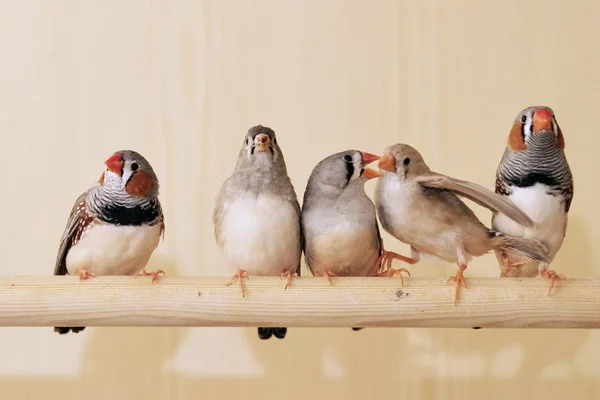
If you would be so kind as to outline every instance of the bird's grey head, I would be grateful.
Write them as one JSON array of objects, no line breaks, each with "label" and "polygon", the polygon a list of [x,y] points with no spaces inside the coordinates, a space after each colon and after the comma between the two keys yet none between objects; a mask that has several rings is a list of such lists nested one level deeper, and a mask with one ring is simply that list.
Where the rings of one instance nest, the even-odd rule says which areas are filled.
[{"label": "bird's grey head", "polygon": [[511,151],[520,151],[528,149],[530,146],[535,147],[551,147],[564,148],[564,139],[553,110],[549,107],[545,106],[530,106],[521,111],[515,119],[508,139],[508,146]]},{"label": "bird's grey head", "polygon": [[140,154],[132,150],[121,150],[116,152],[105,161],[106,169],[100,179],[100,183],[103,188],[105,193],[119,197],[128,197],[133,200],[138,199],[144,199],[146,200],[158,197],[159,191],[159,184],[158,179],[150,163]]},{"label": "bird's grey head", "polygon": [[364,186],[364,184],[367,180],[381,176],[382,174],[366,166],[372,162],[378,160],[378,156],[368,153],[355,150],[348,150],[342,152],[336,153],[325,158],[316,165],[311,174],[308,185],[317,185],[323,188],[328,187],[334,190],[341,191],[356,185]]},{"label": "bird's grey head", "polygon": [[258,125],[249,129],[244,139],[238,158],[238,167],[251,167],[268,168],[272,166],[285,165],[283,159],[283,155],[277,141],[275,133],[271,128],[260,125]]},{"label": "bird's grey head", "polygon": [[401,179],[408,179],[419,176],[430,171],[430,170],[420,153],[414,148],[406,144],[399,143],[387,147],[384,151],[384,153],[379,161],[378,166],[381,170],[385,171],[385,175],[389,174],[393,174],[397,176]]}]

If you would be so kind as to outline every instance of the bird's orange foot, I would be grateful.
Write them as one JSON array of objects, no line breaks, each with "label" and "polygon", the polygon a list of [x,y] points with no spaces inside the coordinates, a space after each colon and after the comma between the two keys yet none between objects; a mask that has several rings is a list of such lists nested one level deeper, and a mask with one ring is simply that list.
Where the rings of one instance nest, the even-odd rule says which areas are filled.
[{"label": "bird's orange foot", "polygon": [[77,269],[77,271],[76,272],[79,277],[80,281],[89,279],[91,277],[95,277],[95,274],[87,271],[83,269]]},{"label": "bird's orange foot", "polygon": [[242,269],[239,269],[237,273],[232,276],[231,280],[227,285],[227,286],[231,286],[236,278],[239,280],[240,286],[242,293],[242,295],[245,299],[246,289],[246,288],[244,284],[244,278],[249,279],[247,271]]},{"label": "bird's orange foot", "polygon": [[329,271],[324,271],[322,274],[322,276],[326,278],[331,286],[332,285],[333,285],[331,278],[331,277],[335,277],[336,275]]},{"label": "bird's orange foot", "polygon": [[566,280],[566,277],[562,274],[557,274],[555,271],[551,270],[545,270],[540,273],[542,277],[550,279],[550,287],[548,292],[548,296],[549,296],[554,286],[556,280]]},{"label": "bird's orange foot", "polygon": [[393,277],[398,275],[400,277],[402,286],[403,286],[403,277],[402,273],[405,272],[410,278],[410,273],[406,268],[394,269],[390,267],[380,273],[376,275],[380,277],[384,276]]},{"label": "bird's orange foot", "polygon": [[[397,259],[409,264],[410,265],[416,264],[420,259],[420,254],[418,250],[411,246],[411,257],[407,257],[394,252],[388,251],[384,249],[383,242],[381,242],[381,253],[373,267],[370,275],[381,276],[380,273],[391,269],[391,266],[394,259]],[[401,270],[407,271],[402,268]]]},{"label": "bird's orange foot", "polygon": [[463,287],[467,288],[467,286],[464,279],[463,273],[466,268],[466,266],[460,266],[455,276],[450,276],[447,282],[449,285],[451,282],[455,282],[454,297],[454,306],[457,303],[460,286],[465,286]]},{"label": "bird's orange foot", "polygon": [[166,274],[163,270],[159,269],[158,270],[149,272],[145,270],[147,269],[142,269],[144,270],[137,275],[140,276],[152,276],[152,280],[151,283],[154,283],[160,274],[163,274],[165,277],[166,275]]},{"label": "bird's orange foot", "polygon": [[519,268],[525,265],[525,261],[524,260],[514,261],[510,261],[507,255],[503,252],[501,256],[501,259],[504,266],[507,271],[513,268]]},{"label": "bird's orange foot", "polygon": [[290,286],[293,279],[293,278],[297,278],[299,277],[298,273],[293,273],[290,271],[286,271],[281,273],[281,278],[286,277],[286,284],[284,288],[284,290],[288,290],[286,289]]}]

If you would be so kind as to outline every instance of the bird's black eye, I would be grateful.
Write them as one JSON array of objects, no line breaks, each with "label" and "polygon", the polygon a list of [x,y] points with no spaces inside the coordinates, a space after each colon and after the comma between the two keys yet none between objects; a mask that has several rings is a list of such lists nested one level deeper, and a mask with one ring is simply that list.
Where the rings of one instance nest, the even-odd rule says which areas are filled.
[{"label": "bird's black eye", "polygon": [[404,159],[403,162],[404,166],[408,166],[410,162],[410,157],[409,159],[408,157]]},{"label": "bird's black eye", "polygon": [[345,155],[343,158],[345,162],[350,163],[354,162],[353,161],[353,160],[352,156],[348,155]]},{"label": "bird's black eye", "polygon": [[524,114],[521,118],[521,122],[524,123],[527,121],[527,116],[525,115]]},{"label": "bird's black eye", "polygon": [[139,165],[135,162],[134,161],[131,165],[131,170],[134,172],[138,170],[139,169]]}]

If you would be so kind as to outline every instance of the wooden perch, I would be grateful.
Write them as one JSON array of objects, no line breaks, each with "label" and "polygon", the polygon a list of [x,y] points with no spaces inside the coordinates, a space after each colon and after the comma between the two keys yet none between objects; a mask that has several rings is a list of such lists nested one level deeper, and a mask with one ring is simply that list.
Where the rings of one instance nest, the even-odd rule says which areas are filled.
[{"label": "wooden perch", "polygon": [[288,289],[284,290],[285,281],[277,277],[251,277],[246,281],[247,295],[243,298],[237,281],[227,287],[228,278],[202,277],[161,277],[152,285],[150,277],[96,277],[81,282],[76,276],[32,276],[26,277],[0,277],[0,326],[211,326],[364,327],[547,328],[600,328],[600,279],[573,279],[557,282],[551,296],[547,295],[549,285],[546,279],[492,278],[466,278],[467,288],[461,289],[457,306],[453,304],[453,286],[446,284],[446,278],[405,278],[403,287],[399,278],[333,278],[333,287],[324,278],[302,277],[294,280]]}]

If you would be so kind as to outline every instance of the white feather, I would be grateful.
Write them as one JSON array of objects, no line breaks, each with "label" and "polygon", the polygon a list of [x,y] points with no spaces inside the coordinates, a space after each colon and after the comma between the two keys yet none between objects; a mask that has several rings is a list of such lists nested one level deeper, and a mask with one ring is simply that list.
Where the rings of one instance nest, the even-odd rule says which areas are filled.
[{"label": "white feather", "polygon": [[136,275],[142,271],[159,242],[160,238],[161,226],[157,224],[153,226],[121,226],[109,224],[93,223],[86,230],[78,242],[69,250],[66,260],[66,264],[69,274],[74,275],[79,268],[98,275]]},{"label": "white feather", "polygon": [[496,214],[492,222],[492,229],[496,230],[508,235],[540,240],[549,250],[549,259],[552,260],[561,246],[564,239],[564,233],[567,222],[567,215],[564,211],[562,203],[563,199],[562,196],[555,196],[548,194],[549,188],[545,184],[538,183],[533,186],[525,188],[512,188],[513,192],[508,197],[519,207],[536,223],[536,227],[532,229],[521,226],[502,214]]},{"label": "white feather", "polygon": [[225,205],[226,209],[222,225],[222,238],[223,248],[229,265],[233,272],[243,268],[250,275],[279,275],[285,271],[295,271],[299,264],[301,253],[299,234],[299,215],[292,203],[281,198],[264,195],[255,196],[245,195]]}]

